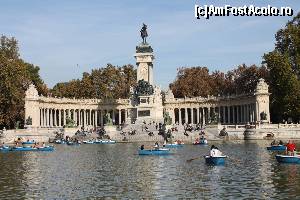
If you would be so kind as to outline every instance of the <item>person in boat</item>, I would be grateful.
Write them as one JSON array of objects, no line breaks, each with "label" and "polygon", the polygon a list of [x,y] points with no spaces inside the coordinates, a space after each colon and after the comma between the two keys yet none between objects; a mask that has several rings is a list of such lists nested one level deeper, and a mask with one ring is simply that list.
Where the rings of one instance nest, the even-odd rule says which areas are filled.
[{"label": "person in boat", "polygon": [[45,142],[43,142],[42,145],[42,147],[45,147]]},{"label": "person in boat", "polygon": [[283,141],[281,139],[279,142],[279,145],[284,145]]},{"label": "person in boat", "polygon": [[155,142],[154,149],[157,150],[159,149],[159,145],[158,142]]},{"label": "person in boat", "polygon": [[144,145],[141,145],[140,150],[144,150]]},{"label": "person in boat", "polygon": [[211,157],[215,157],[222,156],[222,152],[215,146],[213,145],[211,146],[210,155]]},{"label": "person in boat", "polygon": [[4,142],[3,142],[1,146],[0,147],[1,148],[5,148],[6,146]]},{"label": "person in boat", "polygon": [[274,140],[271,142],[271,146],[274,146],[276,144],[276,140]]},{"label": "person in boat", "polygon": [[294,151],[296,150],[296,146],[295,143],[294,143],[289,140],[287,144],[286,145],[286,149],[287,153],[286,151],[287,155],[295,156],[294,155]]}]

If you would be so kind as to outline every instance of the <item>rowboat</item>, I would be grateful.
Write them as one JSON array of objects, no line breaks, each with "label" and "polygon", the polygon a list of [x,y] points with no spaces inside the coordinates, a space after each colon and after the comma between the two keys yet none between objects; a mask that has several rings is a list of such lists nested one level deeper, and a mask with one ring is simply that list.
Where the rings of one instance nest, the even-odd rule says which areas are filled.
[{"label": "rowboat", "polygon": [[31,144],[35,144],[35,141],[26,141],[21,143],[23,144],[21,145]]},{"label": "rowboat", "polygon": [[37,150],[37,148],[29,147],[31,146],[27,146],[25,147],[13,147],[12,146],[11,151],[33,151]]},{"label": "rowboat", "polygon": [[47,146],[43,147],[38,147],[37,146],[36,151],[53,151],[54,149],[54,147],[52,146]]},{"label": "rowboat", "polygon": [[117,142],[113,140],[97,140],[93,143],[98,144],[114,144]]},{"label": "rowboat", "polygon": [[225,163],[225,158],[227,158],[227,156],[218,156],[214,157],[207,155],[205,157],[204,155],[206,163],[210,165],[224,165]]},{"label": "rowboat", "polygon": [[13,147],[12,146],[11,151],[53,151],[54,149],[54,147],[53,146],[37,147],[32,147],[29,146],[25,147]]},{"label": "rowboat", "polygon": [[82,143],[79,142],[67,141],[67,145],[80,145]]},{"label": "rowboat", "polygon": [[278,162],[281,163],[287,163],[300,164],[300,155],[291,156],[287,155],[276,155],[275,157]]},{"label": "rowboat", "polygon": [[205,140],[196,141],[192,144],[195,145],[207,145],[208,143],[208,142],[205,138]]},{"label": "rowboat", "polygon": [[59,144],[65,144],[65,141],[63,140],[57,139],[59,140],[55,140],[54,143]]},{"label": "rowboat", "polygon": [[274,151],[285,151],[286,150],[286,146],[282,145],[271,145],[273,146],[269,146],[268,145],[267,150]]},{"label": "rowboat", "polygon": [[4,146],[0,148],[1,153],[2,152],[6,152],[11,150],[11,148],[7,146]]},{"label": "rowboat", "polygon": [[140,155],[169,155],[171,153],[170,150],[171,149],[161,148],[159,149],[149,149],[139,150],[138,153]]},{"label": "rowboat", "polygon": [[95,144],[95,142],[93,141],[83,141],[84,144]]},{"label": "rowboat", "polygon": [[167,148],[178,148],[183,147],[183,144],[179,144],[174,143],[170,144],[165,144],[164,146]]}]

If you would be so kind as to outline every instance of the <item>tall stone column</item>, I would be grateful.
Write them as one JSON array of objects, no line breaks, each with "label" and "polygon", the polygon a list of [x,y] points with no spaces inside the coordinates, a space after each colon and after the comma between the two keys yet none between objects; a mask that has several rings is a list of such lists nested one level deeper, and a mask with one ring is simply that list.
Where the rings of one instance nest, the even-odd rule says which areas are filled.
[{"label": "tall stone column", "polygon": [[44,114],[45,116],[44,112],[44,108],[42,108],[42,126],[43,128],[45,126],[44,121],[45,123],[44,118]]},{"label": "tall stone column", "polygon": [[245,123],[245,114],[244,105],[241,106],[242,114],[242,123]]},{"label": "tall stone column", "polygon": [[227,106],[227,112],[228,110],[227,114],[228,118],[228,122],[230,125],[231,121],[231,117],[230,114],[231,114],[230,110],[230,106]]},{"label": "tall stone column", "polygon": [[56,125],[56,109],[53,109],[53,127],[57,126]]},{"label": "tall stone column", "polygon": [[79,126],[82,126],[82,116],[81,113],[82,115],[81,109],[78,109],[78,122]]},{"label": "tall stone column", "polygon": [[101,109],[100,112],[100,124],[102,128],[104,124],[103,119],[103,113]]},{"label": "tall stone column", "polygon": [[85,128],[87,123],[85,122],[87,121],[86,118],[86,109],[83,109],[83,113],[82,116],[83,116],[82,120],[82,124]]},{"label": "tall stone column", "polygon": [[56,110],[58,111],[58,124],[57,124],[60,128],[61,124],[61,110],[60,109]]},{"label": "tall stone column", "polygon": [[226,115],[226,111],[225,113],[226,109],[225,111],[225,106],[223,106],[223,123],[226,124],[226,116],[225,118]]},{"label": "tall stone column", "polygon": [[66,113],[65,109],[62,110],[63,114],[63,121],[62,126],[65,126],[66,124]]},{"label": "tall stone column", "polygon": [[249,118],[249,106],[250,105],[246,104],[246,122],[248,123],[250,121]]},{"label": "tall stone column", "polygon": [[233,113],[232,111],[233,117],[233,124],[236,124],[236,120],[235,111],[235,106],[232,106],[232,109]]},{"label": "tall stone column", "polygon": [[74,109],[74,117],[75,125],[77,126],[78,125],[77,120],[77,109]]},{"label": "tall stone column", "polygon": [[191,124],[194,124],[194,112],[193,114],[194,108],[193,107],[189,110],[191,110]]},{"label": "tall stone column", "polygon": [[96,108],[95,113],[95,127],[99,126],[98,125],[98,110]]},{"label": "tall stone column", "polygon": [[53,127],[53,109],[48,110],[50,111],[50,127]]},{"label": "tall stone column", "polygon": [[182,125],[182,119],[181,112],[181,108],[179,108],[179,124]]},{"label": "tall stone column", "polygon": [[121,109],[118,110],[119,114],[118,121],[118,125],[122,124],[121,123]]},{"label": "tall stone column", "polygon": [[197,124],[201,123],[200,122],[200,112],[199,114],[200,110],[199,112],[199,107],[196,108],[197,112],[196,110],[197,114]]},{"label": "tall stone column", "polygon": [[205,107],[202,108],[202,113],[203,125],[207,123],[206,118],[206,116]]},{"label": "tall stone column", "polygon": [[92,114],[91,109],[89,109],[89,118],[88,125],[92,125],[92,119],[91,121],[92,116],[91,112]]},{"label": "tall stone column", "polygon": [[184,108],[185,112],[185,123],[188,124],[188,113],[187,108]]},{"label": "tall stone column", "polygon": [[112,119],[114,125],[115,123],[115,110],[113,108],[112,113]]},{"label": "tall stone column", "polygon": [[200,108],[202,110],[200,111],[201,117],[201,124],[204,125],[205,123],[204,111],[204,107]]}]

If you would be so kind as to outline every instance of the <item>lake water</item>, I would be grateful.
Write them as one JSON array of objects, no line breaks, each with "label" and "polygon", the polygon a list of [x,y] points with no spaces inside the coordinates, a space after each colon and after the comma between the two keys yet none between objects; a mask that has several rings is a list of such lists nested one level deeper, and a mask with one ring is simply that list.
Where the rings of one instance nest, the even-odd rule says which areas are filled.
[{"label": "lake water", "polygon": [[[209,152],[209,146],[197,146],[187,145],[182,148],[175,150],[173,155],[167,156],[137,156],[138,143],[126,144],[103,145],[99,144],[75,146],[57,145],[54,152],[12,152],[0,154],[0,199],[93,199],[97,198],[118,199],[203,199],[276,199],[300,197],[300,165],[282,164],[277,163],[272,153],[268,152],[265,147],[269,144],[265,141],[254,142],[239,141],[235,142],[218,142],[210,143],[217,145],[221,151],[232,158],[226,161],[225,166],[207,166],[202,156]],[[196,157],[201,157],[190,162],[185,160]]]}]

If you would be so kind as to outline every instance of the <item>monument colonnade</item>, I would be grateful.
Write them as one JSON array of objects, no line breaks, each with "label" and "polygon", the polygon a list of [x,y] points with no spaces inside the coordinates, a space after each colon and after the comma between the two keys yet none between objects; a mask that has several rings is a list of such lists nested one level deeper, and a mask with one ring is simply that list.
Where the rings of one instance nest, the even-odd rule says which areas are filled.
[{"label": "monument colonnade", "polygon": [[224,124],[239,124],[252,123],[257,121],[260,119],[259,114],[256,98],[253,96],[243,96],[245,97],[241,97],[225,98],[212,97],[204,98],[192,98],[170,99],[165,102],[165,112],[168,112],[172,119],[172,123],[179,124],[207,124],[213,121],[218,122]]},{"label": "monument colonnade", "polygon": [[117,103],[112,103],[106,104],[100,100],[96,99],[73,99],[59,98],[43,97],[39,97],[38,106],[39,109],[37,118],[39,127],[62,127],[67,125],[69,121],[73,121],[74,125],[84,127],[91,126],[96,127],[105,125],[105,116],[108,112],[111,118],[114,125],[119,125],[125,122],[128,115],[128,101],[123,99],[117,100]]}]

